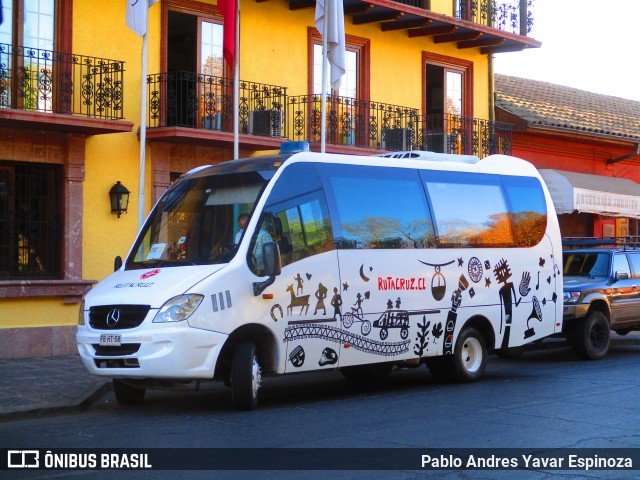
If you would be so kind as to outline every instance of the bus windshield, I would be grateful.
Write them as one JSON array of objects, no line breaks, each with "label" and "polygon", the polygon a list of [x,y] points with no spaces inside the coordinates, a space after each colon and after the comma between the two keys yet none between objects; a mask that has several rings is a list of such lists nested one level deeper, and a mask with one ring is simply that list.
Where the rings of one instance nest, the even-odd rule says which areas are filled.
[{"label": "bus windshield", "polygon": [[201,265],[226,263],[234,256],[242,234],[238,225],[238,218],[244,214],[250,214],[262,190],[268,181],[263,174],[255,171],[251,172],[188,176],[175,182],[161,199],[140,234],[133,250],[126,264],[126,269],[134,269],[191,265]]}]

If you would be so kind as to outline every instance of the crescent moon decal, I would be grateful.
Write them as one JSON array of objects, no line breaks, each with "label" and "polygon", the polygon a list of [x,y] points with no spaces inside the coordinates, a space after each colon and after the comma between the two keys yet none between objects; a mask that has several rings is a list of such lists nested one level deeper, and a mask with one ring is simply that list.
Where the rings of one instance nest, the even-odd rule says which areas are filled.
[{"label": "crescent moon decal", "polygon": [[364,265],[361,265],[359,272],[361,277],[365,282],[369,282],[370,278],[369,278],[364,274],[363,269]]}]

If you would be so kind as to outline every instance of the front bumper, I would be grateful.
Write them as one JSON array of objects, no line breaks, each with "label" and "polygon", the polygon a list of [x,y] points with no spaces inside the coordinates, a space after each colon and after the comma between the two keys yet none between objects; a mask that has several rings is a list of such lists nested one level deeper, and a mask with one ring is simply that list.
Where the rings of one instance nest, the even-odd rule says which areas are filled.
[{"label": "front bumper", "polygon": [[[179,322],[175,324],[152,324],[151,328],[144,326],[130,330],[108,331],[93,329],[86,325],[79,325],[76,337],[80,356],[85,366],[91,374],[116,378],[204,379],[212,379],[219,354],[228,335],[189,327],[188,322]],[[121,347],[99,347],[100,335],[105,333],[121,335]]]},{"label": "front bumper", "polygon": [[563,331],[565,326],[575,320],[583,318],[587,315],[589,308],[590,304],[573,304],[569,305],[563,305]]}]

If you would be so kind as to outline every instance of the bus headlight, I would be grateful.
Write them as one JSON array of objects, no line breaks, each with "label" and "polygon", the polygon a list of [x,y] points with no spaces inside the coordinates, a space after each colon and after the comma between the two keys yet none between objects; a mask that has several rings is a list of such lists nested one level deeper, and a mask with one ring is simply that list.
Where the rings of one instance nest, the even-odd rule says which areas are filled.
[{"label": "bus headlight", "polygon": [[565,304],[573,304],[577,303],[580,296],[580,292],[565,292],[567,291],[563,292],[563,299]]},{"label": "bus headlight", "polygon": [[160,309],[152,321],[155,323],[176,322],[185,320],[190,317],[200,304],[204,297],[202,295],[192,294],[185,295],[180,295],[173,298],[166,302]]}]

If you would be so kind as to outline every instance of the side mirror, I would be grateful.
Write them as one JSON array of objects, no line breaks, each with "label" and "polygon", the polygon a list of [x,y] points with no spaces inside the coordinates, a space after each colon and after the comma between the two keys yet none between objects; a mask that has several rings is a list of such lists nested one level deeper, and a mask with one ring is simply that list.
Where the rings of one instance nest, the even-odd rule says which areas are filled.
[{"label": "side mirror", "polygon": [[114,260],[114,272],[119,270],[122,266],[123,262],[121,257],[120,256],[116,256]]},{"label": "side mirror", "polygon": [[258,296],[269,286],[275,282],[275,277],[281,273],[281,258],[278,244],[275,242],[268,242],[263,245],[264,275],[269,277],[268,279],[262,282],[254,282],[253,285],[254,296]]},{"label": "side mirror", "polygon": [[614,277],[616,281],[621,280],[625,280],[629,278],[629,274],[628,272],[618,271],[616,273],[615,271]]}]

